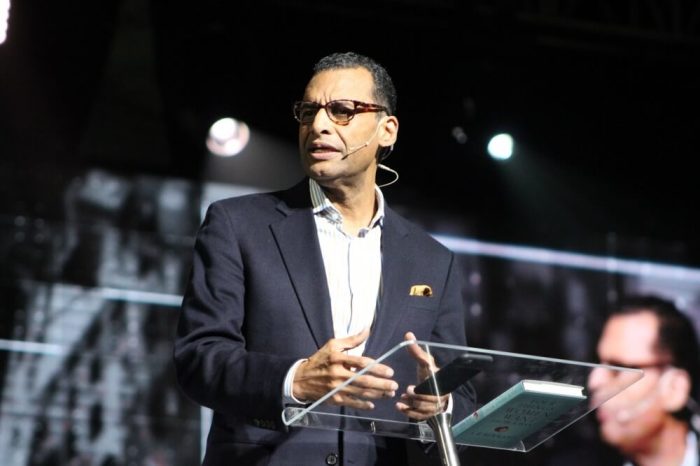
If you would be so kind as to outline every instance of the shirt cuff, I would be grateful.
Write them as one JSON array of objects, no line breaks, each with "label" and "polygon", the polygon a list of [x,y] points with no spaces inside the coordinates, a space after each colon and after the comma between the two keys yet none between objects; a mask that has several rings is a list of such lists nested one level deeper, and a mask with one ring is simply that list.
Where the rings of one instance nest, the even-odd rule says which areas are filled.
[{"label": "shirt cuff", "polygon": [[294,378],[296,371],[300,364],[309,360],[307,359],[300,359],[293,364],[288,371],[284,381],[283,392],[283,404],[306,404],[307,402],[296,399],[293,395],[293,384]]}]

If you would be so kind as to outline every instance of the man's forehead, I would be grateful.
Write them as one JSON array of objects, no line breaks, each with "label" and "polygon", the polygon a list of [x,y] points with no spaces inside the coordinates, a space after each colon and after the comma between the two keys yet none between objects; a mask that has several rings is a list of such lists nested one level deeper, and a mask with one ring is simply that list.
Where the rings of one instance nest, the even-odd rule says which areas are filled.
[{"label": "man's forehead", "polygon": [[364,68],[337,69],[325,70],[314,75],[307,85],[304,96],[305,100],[313,100],[318,101],[323,100],[348,99],[364,101],[371,99],[374,87],[371,73]]},{"label": "man's forehead", "polygon": [[643,359],[656,355],[655,348],[658,335],[658,320],[655,315],[649,312],[640,312],[640,313],[616,315],[610,318],[606,324],[598,346],[599,357],[606,359],[616,359],[622,362],[629,359]]}]

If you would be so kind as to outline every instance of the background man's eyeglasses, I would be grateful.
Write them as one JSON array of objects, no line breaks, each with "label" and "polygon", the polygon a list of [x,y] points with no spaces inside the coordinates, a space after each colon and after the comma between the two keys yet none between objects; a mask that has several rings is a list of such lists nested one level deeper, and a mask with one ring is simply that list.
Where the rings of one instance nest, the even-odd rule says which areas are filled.
[{"label": "background man's eyeglasses", "polygon": [[664,369],[673,365],[667,361],[654,361],[643,363],[626,363],[618,361],[612,360],[606,360],[599,363],[609,365],[627,368],[646,369]]},{"label": "background man's eyeglasses", "polygon": [[312,123],[318,113],[319,109],[323,108],[330,120],[339,125],[347,125],[357,113],[376,112],[384,112],[388,113],[388,109],[381,105],[346,99],[332,100],[323,105],[315,102],[299,101],[294,104],[293,110],[295,119],[302,124],[308,124]]},{"label": "background man's eyeglasses", "polygon": [[[608,360],[599,362],[602,364],[633,369],[641,369],[645,371],[652,370],[658,370],[659,374],[663,374],[665,370],[673,366],[669,362],[665,361],[654,361],[643,363],[625,363],[618,361],[609,361]],[[611,371],[610,373],[615,379],[623,373],[621,372],[615,371]]]}]

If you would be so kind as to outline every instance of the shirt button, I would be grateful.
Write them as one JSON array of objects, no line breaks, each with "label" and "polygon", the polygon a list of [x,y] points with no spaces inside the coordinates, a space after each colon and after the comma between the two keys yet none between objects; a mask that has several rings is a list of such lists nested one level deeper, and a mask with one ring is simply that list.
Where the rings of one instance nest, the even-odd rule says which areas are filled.
[{"label": "shirt button", "polygon": [[333,466],[337,464],[338,462],[338,457],[335,453],[332,453],[328,454],[325,460],[326,464],[330,466]]}]

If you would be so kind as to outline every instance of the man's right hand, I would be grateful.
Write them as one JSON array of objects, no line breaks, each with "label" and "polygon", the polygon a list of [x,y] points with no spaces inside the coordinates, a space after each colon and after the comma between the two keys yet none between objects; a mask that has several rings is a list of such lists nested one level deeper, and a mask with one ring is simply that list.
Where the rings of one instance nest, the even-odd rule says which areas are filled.
[{"label": "man's right hand", "polygon": [[[369,337],[369,329],[365,329],[360,333],[343,338],[331,339],[321,348],[298,367],[295,374],[293,384],[293,394],[295,398],[307,401],[315,401],[336,388],[353,376],[358,371],[372,364],[374,360],[368,357],[348,355],[345,351],[361,344]],[[374,404],[369,400],[395,396],[395,392],[398,388],[398,384],[390,378],[394,375],[394,370],[385,365],[377,364],[364,374],[329,398],[327,402],[334,405],[348,406],[359,409],[374,409]]]}]

